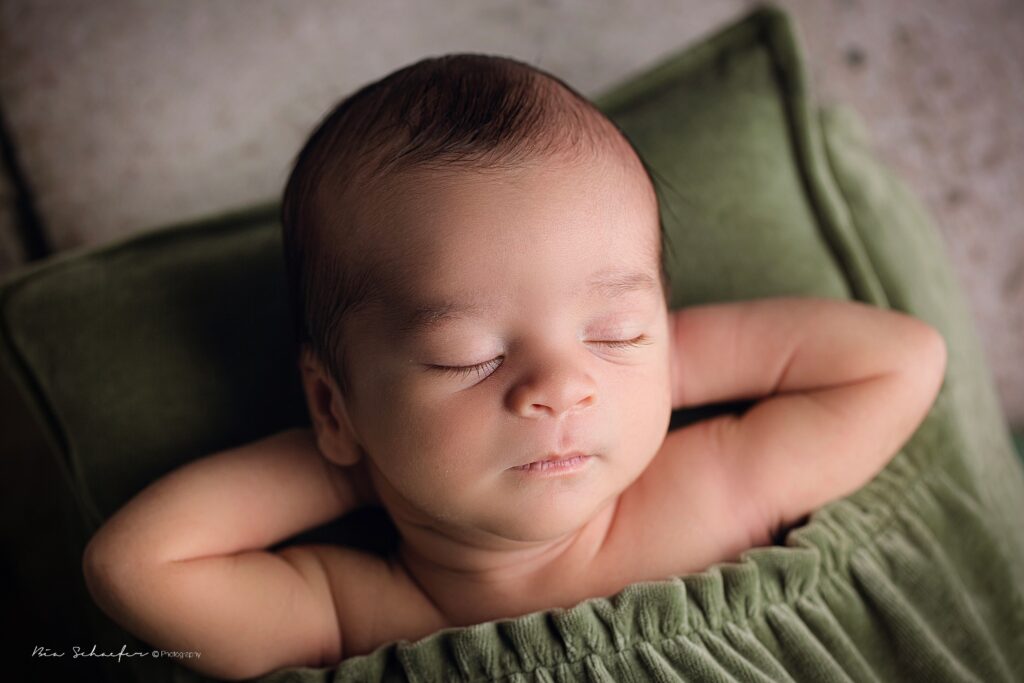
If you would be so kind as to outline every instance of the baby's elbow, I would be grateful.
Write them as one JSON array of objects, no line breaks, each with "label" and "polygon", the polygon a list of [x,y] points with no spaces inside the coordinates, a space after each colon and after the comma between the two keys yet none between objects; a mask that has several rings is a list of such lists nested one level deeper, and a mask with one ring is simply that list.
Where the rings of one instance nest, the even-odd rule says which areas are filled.
[{"label": "baby's elbow", "polygon": [[942,384],[942,378],[944,378],[948,363],[948,348],[944,336],[937,330],[935,330],[934,341],[937,368],[940,379],[939,386]]},{"label": "baby's elbow", "polygon": [[81,569],[85,585],[94,602],[111,618],[126,628],[134,624],[138,609],[139,585],[150,578],[153,567],[133,548],[114,538],[98,533],[86,545],[82,554]]},{"label": "baby's elbow", "polygon": [[81,569],[85,584],[95,603],[111,616],[115,617],[116,606],[121,603],[116,598],[118,587],[125,582],[121,560],[111,547],[97,536],[93,536],[86,545],[82,556]]},{"label": "baby's elbow", "polygon": [[[169,594],[158,580],[150,580],[158,575],[145,572],[145,563],[133,559],[114,543],[108,543],[105,539],[95,537],[87,543],[82,556],[82,571],[86,586],[96,605],[112,620],[137,637],[153,646],[158,646],[158,641],[152,638],[157,632],[154,627],[162,614],[167,614],[168,601],[161,598]],[[220,647],[188,648],[171,645],[167,649],[195,651],[194,656],[175,660],[180,664],[204,676],[226,681],[247,680],[270,672],[256,657],[244,656],[228,643]],[[165,624],[158,628],[165,636],[173,630]],[[148,596],[149,602],[139,601],[141,596]]]},{"label": "baby's elbow", "polygon": [[938,329],[922,321],[915,319],[919,332],[911,347],[911,358],[926,366],[941,379],[945,374],[948,358],[948,350],[944,336]]},{"label": "baby's elbow", "polygon": [[921,340],[915,345],[914,360],[916,360],[910,373],[925,405],[923,409],[925,413],[930,409],[941,390],[946,374],[948,359],[948,351],[945,339],[937,329],[928,325],[922,324]]},{"label": "baby's elbow", "polygon": [[87,543],[84,549],[81,560],[81,571],[87,587],[94,598],[101,585],[107,582],[111,567],[110,560],[95,534]]}]

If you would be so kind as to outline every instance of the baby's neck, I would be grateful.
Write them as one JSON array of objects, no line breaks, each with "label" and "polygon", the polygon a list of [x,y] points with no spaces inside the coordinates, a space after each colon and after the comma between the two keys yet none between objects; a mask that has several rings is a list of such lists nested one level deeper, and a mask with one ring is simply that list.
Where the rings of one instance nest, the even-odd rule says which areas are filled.
[{"label": "baby's neck", "polygon": [[570,606],[592,595],[594,588],[587,579],[587,569],[601,550],[611,528],[618,506],[616,497],[580,528],[556,540],[538,544],[510,543],[498,550],[493,544],[480,544],[454,538],[431,528],[399,525],[401,537],[397,554],[397,561],[442,614],[447,623],[460,626],[516,616],[543,609]]}]

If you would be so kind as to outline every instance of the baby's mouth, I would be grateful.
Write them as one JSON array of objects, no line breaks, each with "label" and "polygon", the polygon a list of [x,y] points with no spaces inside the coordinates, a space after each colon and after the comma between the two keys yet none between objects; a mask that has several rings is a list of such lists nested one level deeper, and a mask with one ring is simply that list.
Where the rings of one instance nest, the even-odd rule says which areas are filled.
[{"label": "baby's mouth", "polygon": [[563,454],[551,454],[541,459],[510,468],[512,470],[532,472],[555,471],[567,471],[576,469],[584,464],[591,456],[577,451]]}]

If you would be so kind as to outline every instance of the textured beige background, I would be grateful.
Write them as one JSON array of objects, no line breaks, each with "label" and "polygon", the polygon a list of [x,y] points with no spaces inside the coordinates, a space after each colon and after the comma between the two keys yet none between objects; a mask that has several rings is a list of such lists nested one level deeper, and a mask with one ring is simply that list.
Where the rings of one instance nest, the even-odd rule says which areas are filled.
[{"label": "textured beige background", "polygon": [[[342,94],[422,56],[455,51],[479,51],[513,55],[558,74],[590,96],[751,8],[750,0],[517,1],[313,0],[96,0],[2,0],[0,7],[0,102],[25,180],[32,189],[50,243],[57,249],[96,244],[137,231],[273,198],[280,192],[292,157],[315,122]],[[881,155],[926,203],[945,239],[957,274],[966,291],[1010,421],[1024,426],[1024,143],[1024,5],[1020,0],[921,0],[915,3],[874,0],[778,0],[795,18],[812,63],[812,83],[822,100],[848,103],[862,115]],[[0,179],[0,275],[25,257],[13,232],[9,185]]]}]

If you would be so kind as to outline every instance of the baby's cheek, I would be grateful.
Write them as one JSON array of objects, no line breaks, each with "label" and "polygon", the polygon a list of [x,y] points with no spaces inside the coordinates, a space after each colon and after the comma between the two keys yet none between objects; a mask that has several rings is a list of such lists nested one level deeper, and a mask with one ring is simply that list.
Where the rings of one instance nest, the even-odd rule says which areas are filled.
[{"label": "baby's cheek", "polygon": [[670,386],[657,369],[653,369],[630,384],[628,399],[622,407],[623,420],[620,424],[629,432],[627,438],[631,447],[643,452],[653,454],[660,446],[666,436],[671,416],[671,397]]},{"label": "baby's cheek", "polygon": [[397,406],[386,437],[393,451],[402,461],[409,475],[417,477],[421,483],[442,486],[457,474],[457,469],[469,469],[487,455],[488,441],[484,433],[486,420],[480,413],[479,400],[476,405],[456,405],[446,404]]}]

